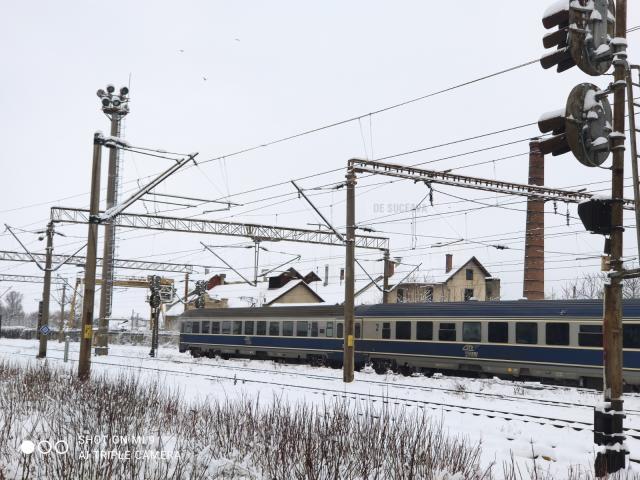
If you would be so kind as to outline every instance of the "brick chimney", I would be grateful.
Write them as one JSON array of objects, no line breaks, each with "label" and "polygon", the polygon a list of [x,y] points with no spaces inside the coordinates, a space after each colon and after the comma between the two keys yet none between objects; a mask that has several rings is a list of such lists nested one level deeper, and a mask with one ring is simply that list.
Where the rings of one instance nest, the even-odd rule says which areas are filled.
[{"label": "brick chimney", "polygon": [[453,255],[451,254],[446,254],[446,260],[445,269],[445,273],[448,273],[452,270],[453,266]]},{"label": "brick chimney", "polygon": [[[524,269],[523,296],[529,300],[544,300],[544,242],[544,201],[530,197],[527,202]],[[533,139],[530,143],[529,170],[529,184],[543,186],[544,182],[544,156],[540,149],[539,139]]]}]

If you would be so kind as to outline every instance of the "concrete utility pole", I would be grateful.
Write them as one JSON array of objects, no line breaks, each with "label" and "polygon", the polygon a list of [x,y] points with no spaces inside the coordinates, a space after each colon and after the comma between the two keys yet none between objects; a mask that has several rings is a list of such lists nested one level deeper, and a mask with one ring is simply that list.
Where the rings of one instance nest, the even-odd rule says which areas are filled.
[{"label": "concrete utility pole", "polygon": [[[104,222],[105,229],[102,270],[101,276],[103,280],[100,299],[99,320],[99,326],[97,338],[96,355],[108,355],[108,330],[112,304],[114,267],[116,227],[113,222]],[[128,88],[123,86],[120,90],[120,95],[114,95],[115,88],[111,85],[107,85],[106,90],[98,90],[97,95],[101,98],[102,110],[110,119],[111,123],[110,136],[119,138],[121,134],[121,121],[129,113],[128,102]],[[120,149],[111,148],[109,154],[106,206],[106,209],[112,208],[117,202],[117,193],[119,178],[120,160],[119,162]]]},{"label": "concrete utility pole", "polygon": [[391,275],[391,267],[390,254],[389,250],[384,250],[383,261],[384,262],[383,269],[383,303],[385,304],[392,303],[391,298],[391,293],[389,290],[389,278]]},{"label": "concrete utility pole", "polygon": [[[545,224],[544,211],[545,200],[528,197],[527,204],[524,269],[523,296],[529,300],[544,300],[544,228]],[[537,138],[530,141],[529,170],[528,184],[533,185],[544,186],[544,156],[540,148],[540,142]]]},{"label": "concrete utility pole", "polygon": [[355,276],[354,274],[355,266],[355,194],[356,176],[353,168],[349,168],[346,177],[346,243],[345,266],[345,289],[344,312],[344,338],[343,361],[343,381],[346,383],[353,382],[354,378],[354,361],[355,351],[354,328],[354,314],[355,308],[354,304]]},{"label": "concrete utility pole", "polygon": [[[626,460],[623,446],[625,439],[623,432],[623,387],[622,300],[622,275],[612,276],[604,291],[603,346],[604,388],[605,415],[608,428],[600,428],[596,424],[594,431],[603,432],[605,451],[597,454],[595,466],[596,475],[600,476],[617,471],[625,466]],[[612,168],[612,185],[611,196],[613,200],[611,215],[612,231],[610,237],[610,269],[618,273],[623,273],[623,206],[622,201],[624,193],[625,115],[626,108],[625,101],[626,70],[628,66],[626,59],[626,45],[618,45],[622,51],[618,52],[614,60],[614,80],[618,87],[614,92],[613,131],[609,138],[613,155]],[[626,39],[627,21],[627,0],[616,0],[616,27],[615,38]]]},{"label": "concrete utility pole", "polygon": [[100,133],[95,133],[94,138],[93,159],[91,183],[90,205],[86,262],[85,271],[85,282],[82,313],[82,328],[80,342],[80,350],[78,368],[78,375],[80,379],[85,380],[89,378],[90,372],[90,360],[93,331],[93,319],[96,273],[96,266],[99,214],[100,192],[100,176],[102,141]]},{"label": "concrete utility pole", "polygon": [[184,311],[186,312],[188,309],[189,286],[189,272],[185,273],[185,277],[184,298],[185,300],[184,305]]},{"label": "concrete utility pole", "polygon": [[50,299],[52,265],[53,247],[54,225],[51,220],[47,225],[45,234],[46,236],[46,256],[44,274],[44,283],[42,305],[42,311],[38,318],[38,324],[39,350],[37,358],[45,358],[47,354],[47,335],[40,331],[43,326],[48,324],[49,319]]},{"label": "concrete utility pole", "polygon": [[58,341],[61,342],[64,340],[64,318],[66,298],[66,283],[63,283],[62,288],[62,295],[60,305],[61,309],[60,314],[60,319],[59,328]]}]

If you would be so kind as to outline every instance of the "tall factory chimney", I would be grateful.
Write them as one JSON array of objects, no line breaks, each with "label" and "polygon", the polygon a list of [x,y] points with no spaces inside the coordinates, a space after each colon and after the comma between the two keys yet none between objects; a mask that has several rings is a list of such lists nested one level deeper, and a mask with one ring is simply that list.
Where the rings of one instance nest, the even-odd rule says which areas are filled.
[{"label": "tall factory chimney", "polygon": [[[544,274],[544,200],[529,197],[527,203],[525,246],[523,296],[529,300],[544,300]],[[540,149],[539,139],[534,139],[530,142],[529,171],[528,184],[533,185],[544,186],[544,156]]]}]

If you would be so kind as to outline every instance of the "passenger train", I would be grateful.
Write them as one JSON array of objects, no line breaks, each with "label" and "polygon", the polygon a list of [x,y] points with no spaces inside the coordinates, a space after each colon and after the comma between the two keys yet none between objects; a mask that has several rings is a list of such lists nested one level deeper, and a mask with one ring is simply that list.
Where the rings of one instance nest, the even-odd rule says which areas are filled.
[{"label": "passenger train", "polygon": [[[378,372],[392,369],[406,374],[439,372],[549,380],[591,387],[601,387],[602,369],[602,300],[553,301],[515,301],[366,305],[357,307],[355,315],[355,357],[356,369],[370,363]],[[244,357],[321,364],[337,367],[342,366],[343,334],[343,306],[293,306],[283,307],[205,309],[188,310],[181,316],[179,346],[181,352],[189,351],[194,356]],[[628,386],[640,386],[640,300],[630,300],[623,303],[624,379]]]}]

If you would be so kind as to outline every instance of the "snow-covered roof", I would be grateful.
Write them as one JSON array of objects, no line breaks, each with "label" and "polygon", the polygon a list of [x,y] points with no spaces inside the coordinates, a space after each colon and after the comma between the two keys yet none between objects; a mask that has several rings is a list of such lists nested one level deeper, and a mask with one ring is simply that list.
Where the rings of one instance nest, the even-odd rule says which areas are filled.
[{"label": "snow-covered roof", "polygon": [[452,265],[452,269],[448,272],[443,269],[433,269],[412,274],[407,278],[408,271],[404,269],[395,271],[394,275],[390,277],[389,282],[390,286],[394,286],[400,283],[407,284],[411,283],[432,284],[441,284],[445,283],[453,276],[472,262],[476,264],[483,272],[486,279],[492,279],[491,275],[477,258],[474,256],[461,263],[456,263]]},{"label": "snow-covered roof", "polygon": [[[300,279],[290,281],[282,287],[277,289],[268,289],[268,282],[263,281],[254,286],[247,284],[228,284],[215,286],[209,292],[210,297],[219,300],[227,298],[229,308],[237,308],[253,306],[274,305],[292,305],[277,302],[277,299],[304,281]],[[329,305],[338,305],[344,302],[344,281],[337,280],[325,285],[320,280],[305,285],[313,292],[323,300],[314,304]],[[356,297],[355,301],[356,305],[367,304],[374,304],[382,302],[382,294],[368,279],[364,281],[356,281],[356,292],[362,290]]]}]

